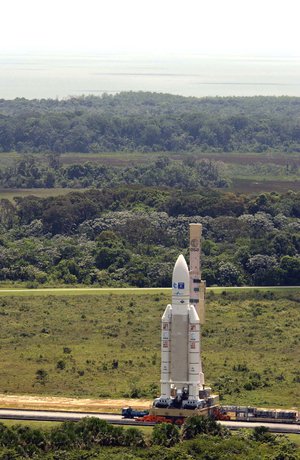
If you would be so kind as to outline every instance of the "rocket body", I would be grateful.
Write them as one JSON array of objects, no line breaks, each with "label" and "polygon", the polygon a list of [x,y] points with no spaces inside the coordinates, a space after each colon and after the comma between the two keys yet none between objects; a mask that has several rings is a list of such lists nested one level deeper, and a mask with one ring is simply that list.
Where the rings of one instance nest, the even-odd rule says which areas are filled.
[{"label": "rocket body", "polygon": [[174,267],[172,281],[172,304],[167,306],[162,318],[161,357],[162,355],[161,370],[161,395],[155,403],[156,407],[166,407],[176,403],[180,404],[184,407],[191,407],[189,408],[201,407],[201,401],[199,397],[199,391],[203,390],[204,380],[202,369],[200,351],[200,323],[198,314],[195,308],[190,302],[190,275],[188,267],[182,254],[178,258]]}]

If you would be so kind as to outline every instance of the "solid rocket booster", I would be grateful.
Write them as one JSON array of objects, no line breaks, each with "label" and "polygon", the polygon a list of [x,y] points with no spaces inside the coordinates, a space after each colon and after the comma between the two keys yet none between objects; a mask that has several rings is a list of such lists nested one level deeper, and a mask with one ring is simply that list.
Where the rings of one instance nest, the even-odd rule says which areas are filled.
[{"label": "solid rocket booster", "polygon": [[182,403],[182,407],[198,407],[200,403],[199,391],[203,389],[204,381],[204,376],[202,372],[202,368],[200,352],[200,323],[198,314],[194,306],[190,304],[190,275],[188,267],[183,255],[180,255],[177,260],[173,271],[172,284],[172,304],[167,306],[162,318],[162,333],[161,354],[162,358],[161,367],[161,396],[157,401],[157,405],[169,405],[172,401],[171,395],[178,399],[178,398],[184,395]]}]

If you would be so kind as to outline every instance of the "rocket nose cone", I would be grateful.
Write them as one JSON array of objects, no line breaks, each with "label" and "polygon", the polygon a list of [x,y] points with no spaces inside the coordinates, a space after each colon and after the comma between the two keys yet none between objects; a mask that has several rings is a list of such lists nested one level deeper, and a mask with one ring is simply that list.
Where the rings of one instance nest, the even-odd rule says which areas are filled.
[{"label": "rocket nose cone", "polygon": [[185,294],[189,292],[189,270],[187,264],[183,255],[181,254],[178,258],[176,262],[174,267],[172,281],[172,285],[173,291],[179,292],[185,295]]},{"label": "rocket nose cone", "polygon": [[178,257],[174,267],[173,275],[176,272],[174,271],[179,271],[179,270],[183,272],[186,271],[188,274],[188,267],[185,259],[183,255],[181,253]]}]

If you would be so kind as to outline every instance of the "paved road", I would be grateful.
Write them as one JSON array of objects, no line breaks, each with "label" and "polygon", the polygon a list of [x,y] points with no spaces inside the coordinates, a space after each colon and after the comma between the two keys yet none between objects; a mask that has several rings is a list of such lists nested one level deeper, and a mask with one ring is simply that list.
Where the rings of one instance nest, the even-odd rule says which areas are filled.
[{"label": "paved road", "polygon": [[[135,425],[139,426],[144,425],[153,425],[153,423],[143,423],[128,419],[123,419],[121,415],[105,413],[79,412],[55,411],[15,410],[17,409],[0,409],[0,419],[19,420],[53,421],[64,421],[68,420],[73,421],[79,421],[81,418],[93,416],[113,424],[124,425]],[[261,425],[268,427],[271,432],[280,433],[289,433],[300,434],[300,424],[270,423],[262,422],[220,421],[221,424],[231,429],[248,428],[254,428]]]},{"label": "paved road", "polygon": [[256,427],[260,426],[264,426],[268,428],[270,432],[279,433],[289,433],[300,434],[300,424],[277,423],[263,422],[255,422],[233,421],[221,421],[220,423],[228,428],[233,430],[243,428],[250,428],[254,429]]},{"label": "paved road", "polygon": [[[13,409],[0,409],[0,419],[18,420],[43,421],[78,421],[85,417],[95,417],[106,421],[113,424],[128,425],[141,425],[141,423],[134,420],[128,419],[123,419],[121,415],[108,413],[79,412],[61,411],[35,410]],[[151,422],[145,425],[153,425]]]}]

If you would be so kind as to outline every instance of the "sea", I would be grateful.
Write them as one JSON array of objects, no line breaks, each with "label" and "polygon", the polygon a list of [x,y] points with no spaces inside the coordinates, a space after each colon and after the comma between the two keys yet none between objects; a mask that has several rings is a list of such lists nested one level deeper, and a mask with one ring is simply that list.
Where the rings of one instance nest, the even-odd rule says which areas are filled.
[{"label": "sea", "polygon": [[51,98],[64,99],[72,96],[114,94],[124,91],[146,91],[198,97],[221,96],[300,96],[300,57],[213,57],[193,55],[139,56],[117,55],[28,55],[0,55],[0,98],[4,99],[25,98],[32,99]]}]

